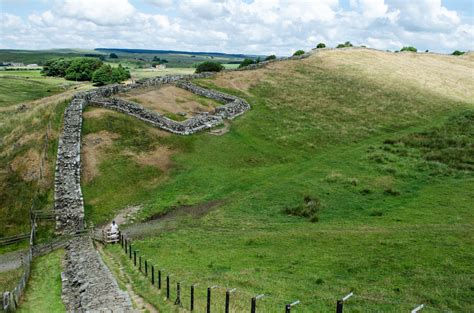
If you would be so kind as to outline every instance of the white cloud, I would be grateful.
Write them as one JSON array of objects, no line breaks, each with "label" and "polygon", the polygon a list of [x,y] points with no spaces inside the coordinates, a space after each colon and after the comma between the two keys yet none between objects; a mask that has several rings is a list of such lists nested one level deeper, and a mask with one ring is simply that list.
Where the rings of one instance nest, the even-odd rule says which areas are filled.
[{"label": "white cloud", "polygon": [[58,15],[71,18],[90,21],[98,25],[109,25],[124,24],[128,23],[135,12],[135,8],[126,0],[66,0],[60,2],[55,6],[55,10]]},{"label": "white cloud", "polygon": [[118,0],[58,0],[49,2],[50,8],[40,12],[32,12],[26,19],[7,13],[1,14],[0,24],[2,28],[0,48],[29,48],[78,47],[82,48],[111,47],[233,52],[259,54],[289,54],[297,49],[311,49],[320,41],[332,46],[348,40],[356,44],[362,44],[381,49],[399,49],[404,45],[414,45],[421,49],[444,51],[473,49],[473,21],[462,22],[457,12],[449,10],[443,6],[440,0],[350,0],[351,7],[345,10],[337,0],[255,0],[251,2],[238,0],[140,0],[142,4],[152,4],[148,8],[157,12],[145,12],[138,1]]}]

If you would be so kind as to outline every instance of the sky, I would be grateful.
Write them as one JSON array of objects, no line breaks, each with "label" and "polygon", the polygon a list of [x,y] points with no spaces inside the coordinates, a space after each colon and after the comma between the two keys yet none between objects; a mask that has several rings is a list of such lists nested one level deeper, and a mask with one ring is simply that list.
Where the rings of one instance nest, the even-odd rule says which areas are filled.
[{"label": "sky", "polygon": [[308,50],[323,42],[330,47],[350,40],[355,45],[361,45],[384,50],[398,50],[404,46],[414,46],[421,50],[449,53],[455,50],[474,50],[474,0],[0,0],[0,49],[37,49],[70,48],[92,49],[100,47],[154,49],[235,53],[267,55],[271,54],[288,55],[299,49]]}]

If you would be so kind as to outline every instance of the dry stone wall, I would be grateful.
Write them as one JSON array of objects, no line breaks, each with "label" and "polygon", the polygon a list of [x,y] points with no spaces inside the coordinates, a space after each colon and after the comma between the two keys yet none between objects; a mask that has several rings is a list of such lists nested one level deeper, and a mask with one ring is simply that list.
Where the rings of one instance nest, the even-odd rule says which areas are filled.
[{"label": "dry stone wall", "polygon": [[82,112],[87,102],[82,99],[75,99],[65,108],[63,130],[59,139],[55,172],[55,201],[54,205],[56,214],[56,228],[64,233],[72,233],[83,229],[84,211],[83,198],[80,183],[80,151],[82,118]]},{"label": "dry stone wall", "polygon": [[80,237],[70,241],[66,248],[66,269],[62,274],[62,299],[68,312],[133,312],[131,300],[127,292],[121,290],[110,271],[104,263],[93,246],[92,240],[88,237]]},{"label": "dry stone wall", "polygon": [[[209,77],[213,73],[202,73],[188,76],[180,75],[159,77],[153,78],[129,85],[111,85],[77,93],[72,101],[65,110],[63,131],[59,139],[55,178],[55,201],[56,229],[63,234],[71,234],[83,230],[84,214],[83,198],[80,183],[80,150],[82,119],[82,112],[88,104],[115,110],[133,116],[164,130],[181,135],[189,135],[205,129],[211,128],[222,123],[225,118],[231,119],[242,114],[251,107],[245,100],[213,90],[203,88],[190,83],[189,79]],[[116,98],[110,98],[115,94],[128,91],[136,88],[153,87],[158,87],[166,84],[173,84],[197,94],[225,103],[224,105],[216,108],[214,112],[201,114],[182,122],[172,120],[160,114],[149,111],[137,104]]]}]

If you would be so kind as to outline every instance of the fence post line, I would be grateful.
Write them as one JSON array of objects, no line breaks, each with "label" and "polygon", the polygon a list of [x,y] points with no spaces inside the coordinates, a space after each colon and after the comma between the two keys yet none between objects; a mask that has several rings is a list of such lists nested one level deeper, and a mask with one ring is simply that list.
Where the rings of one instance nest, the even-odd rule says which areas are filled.
[{"label": "fence post line", "polygon": [[230,291],[228,290],[226,290],[225,301],[225,313],[229,313],[230,299]]},{"label": "fence post line", "polygon": [[162,290],[161,289],[161,270],[158,270],[158,289]]},{"label": "fence post line", "polygon": [[169,275],[167,275],[166,280],[166,297],[168,301],[170,298],[170,279]]},{"label": "fence post line", "polygon": [[134,265],[136,268],[136,252],[138,251],[134,250],[133,252],[134,258],[133,257],[134,261]]},{"label": "fence post line", "polygon": [[141,273],[142,269],[142,257],[140,254],[139,259],[139,270]]},{"label": "fence post line", "polygon": [[206,312],[209,313],[211,312],[211,307],[210,309],[211,301],[211,289],[209,286],[207,289],[207,301]]},{"label": "fence post line", "polygon": [[194,285],[191,285],[190,298],[190,311],[193,311],[194,309]]},{"label": "fence post line", "polygon": [[154,265],[152,265],[151,268],[151,284],[153,285],[155,284]]},{"label": "fence post line", "polygon": [[145,259],[144,263],[145,261],[145,275],[147,278],[148,274],[148,271],[147,260]]},{"label": "fence post line", "polygon": [[180,297],[180,282],[177,282],[176,289],[176,299],[174,303],[176,305],[180,305],[178,306],[182,307],[182,305]]},{"label": "fence post line", "polygon": [[256,313],[256,298],[254,297],[252,297],[251,302],[251,313]]},{"label": "fence post line", "polygon": [[343,313],[343,308],[345,300],[346,301],[351,297],[353,296],[353,292],[350,292],[350,293],[343,297],[342,299],[338,300],[337,299],[336,313]]},{"label": "fence post line", "polygon": [[130,239],[129,241],[129,255],[130,261],[132,258],[132,245]]}]

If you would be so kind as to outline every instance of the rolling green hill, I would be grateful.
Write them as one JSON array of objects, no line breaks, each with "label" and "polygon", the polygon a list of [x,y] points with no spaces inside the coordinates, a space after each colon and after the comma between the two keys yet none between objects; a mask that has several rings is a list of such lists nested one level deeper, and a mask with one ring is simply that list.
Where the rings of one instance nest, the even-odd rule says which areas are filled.
[{"label": "rolling green hill", "polygon": [[[471,272],[474,216],[472,206],[474,185],[473,168],[474,83],[472,77],[473,63],[471,59],[428,54],[395,54],[362,49],[322,51],[304,60],[273,63],[261,70],[225,73],[196,83],[245,97],[253,109],[231,123],[229,131],[219,136],[207,132],[184,138],[162,133],[128,117],[100,109],[87,109],[84,125],[84,143],[97,142],[97,137],[105,144],[83,156],[96,164],[83,184],[87,218],[97,224],[109,222],[116,213],[130,205],[141,206],[137,220],[152,220],[144,225],[130,226],[127,230],[136,237],[135,245],[147,259],[173,275],[173,281],[200,282],[202,297],[206,286],[237,287],[236,306],[247,308],[251,295],[264,293],[269,295],[261,304],[261,311],[272,312],[283,309],[284,304],[297,299],[302,300],[298,312],[332,311],[336,299],[350,291],[357,295],[348,302],[348,310],[368,312],[399,312],[423,303],[433,310],[469,311],[474,309]],[[137,278],[133,278],[137,288],[149,302],[161,305],[154,294]],[[176,212],[162,221],[155,218],[169,211]],[[118,247],[111,247],[108,252],[120,259]]]}]

